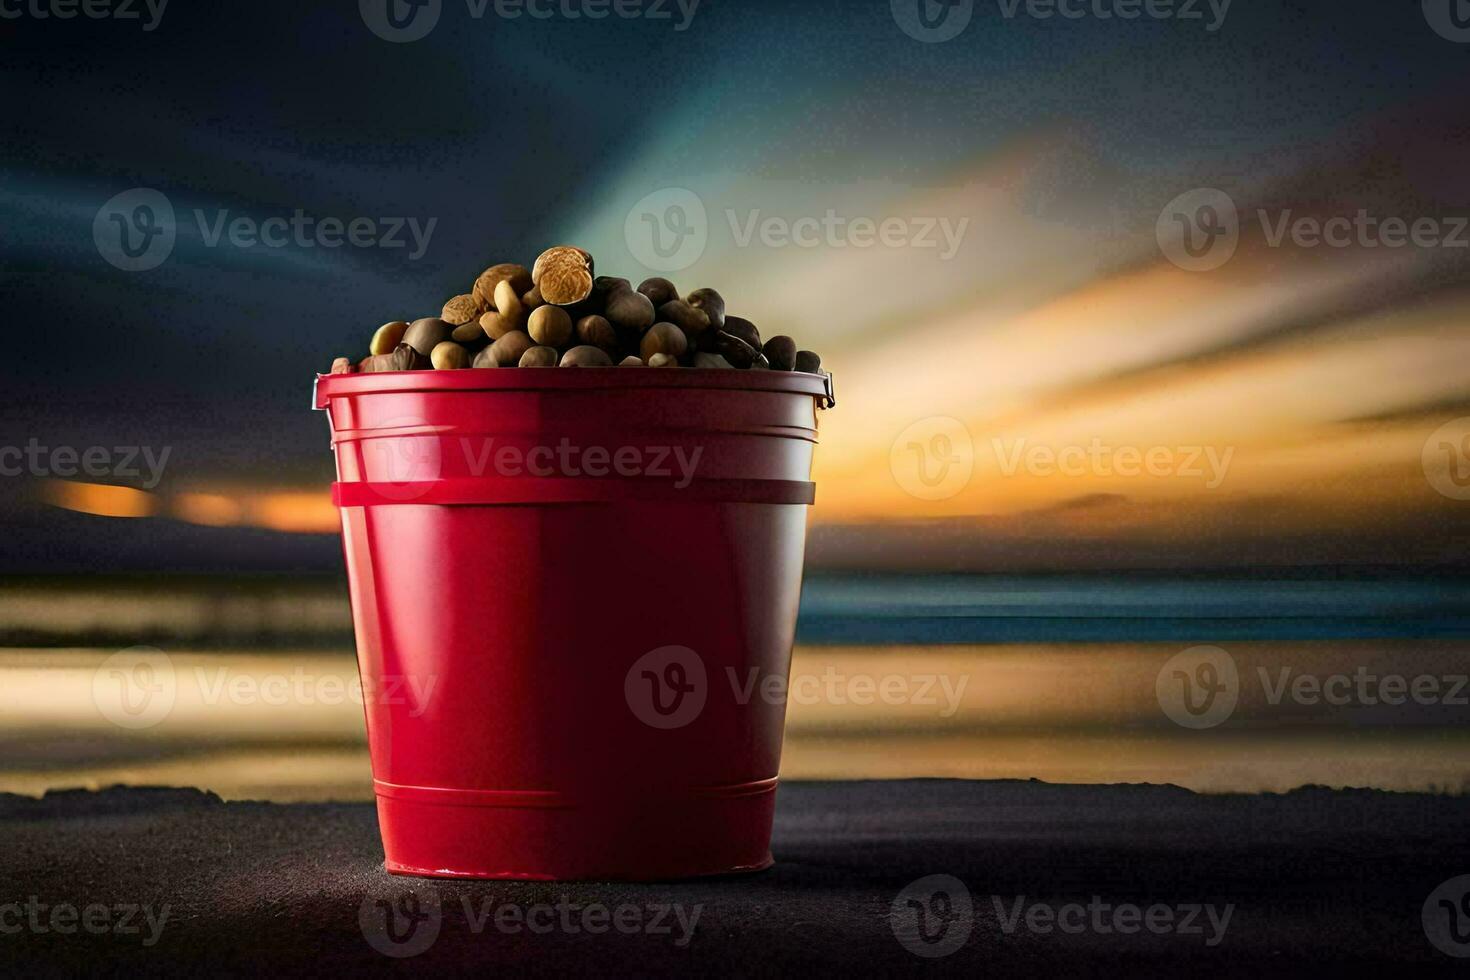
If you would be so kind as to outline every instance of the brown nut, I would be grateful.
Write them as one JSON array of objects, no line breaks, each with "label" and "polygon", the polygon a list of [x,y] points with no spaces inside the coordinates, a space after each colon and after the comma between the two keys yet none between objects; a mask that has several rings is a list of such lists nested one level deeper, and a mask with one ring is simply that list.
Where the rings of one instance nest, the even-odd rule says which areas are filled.
[{"label": "brown nut", "polygon": [[409,324],[404,321],[393,321],[383,324],[374,334],[370,343],[370,355],[379,355],[391,353],[403,340],[404,334],[409,329]]},{"label": "brown nut", "polygon": [[807,350],[802,350],[797,352],[794,363],[794,370],[801,372],[817,374],[821,372],[821,358],[814,352]]},{"label": "brown nut", "polygon": [[331,367],[330,374],[350,374],[355,372],[355,368],[350,359],[346,357],[336,357]]},{"label": "brown nut", "polygon": [[659,277],[653,277],[643,281],[637,288],[637,292],[649,298],[656,308],[679,298],[678,290],[670,280]]},{"label": "brown nut", "polygon": [[518,362],[519,367],[556,367],[559,356],[554,348],[545,346],[535,346],[526,350]]},{"label": "brown nut", "polygon": [[691,338],[697,338],[710,328],[709,315],[701,310],[696,310],[684,301],[676,299],[659,306],[656,319],[676,325]]},{"label": "brown nut", "polygon": [[523,306],[528,312],[545,304],[546,302],[538,287],[534,287],[521,295],[521,301]]},{"label": "brown nut", "polygon": [[754,368],[769,369],[770,363],[760,349],[752,346],[739,337],[727,331],[719,331],[714,334],[714,352],[720,354],[734,367],[740,369]]},{"label": "brown nut", "polygon": [[722,296],[715,290],[708,288],[702,288],[695,291],[688,296],[686,301],[689,306],[706,314],[711,328],[717,330],[724,329],[726,305]]},{"label": "brown nut", "polygon": [[647,359],[647,363],[649,367],[657,368],[670,367],[678,367],[679,363],[677,357],[668,354],[658,353]]},{"label": "brown nut", "polygon": [[495,368],[500,366],[496,360],[493,350],[493,345],[482,348],[475,356],[472,363],[472,367],[477,368]]},{"label": "brown nut", "polygon": [[463,347],[451,340],[442,342],[433,349],[430,356],[431,363],[434,369],[442,370],[466,368],[470,366],[471,360],[469,352]]},{"label": "brown nut", "polygon": [[495,307],[503,332],[524,329],[528,311],[513,286],[507,281],[502,281],[495,289]]},{"label": "brown nut", "polygon": [[501,263],[492,266],[480,274],[473,287],[472,294],[481,305],[481,312],[487,309],[495,309],[495,292],[499,282],[509,281],[518,295],[531,289],[533,284],[530,271],[523,266],[513,263]]},{"label": "brown nut", "polygon": [[699,368],[732,369],[733,365],[724,357],[719,354],[700,352],[695,354],[692,367]]},{"label": "brown nut", "polygon": [[618,329],[635,335],[640,334],[656,321],[654,303],[644,294],[630,290],[618,291],[608,297],[605,308],[606,318]]},{"label": "brown nut", "polygon": [[660,353],[668,354],[676,358],[682,356],[688,348],[688,338],[678,326],[669,322],[660,322],[653,325],[644,335],[640,344],[640,355],[647,361],[654,355]]},{"label": "brown nut", "polygon": [[405,332],[402,341],[426,357],[430,354],[435,346],[451,337],[454,327],[445,320],[435,317],[428,317],[414,321]]},{"label": "brown nut", "polygon": [[598,347],[610,353],[615,352],[619,344],[617,333],[610,322],[605,317],[593,314],[577,320],[575,332],[577,338],[581,343]]},{"label": "brown nut", "polygon": [[528,323],[529,334],[538,344],[561,349],[570,342],[573,334],[573,322],[567,311],[557,306],[548,304],[537,308],[531,312]]},{"label": "brown nut", "polygon": [[605,303],[607,299],[618,293],[625,291],[632,291],[632,286],[629,280],[621,277],[599,276],[594,281],[592,296]]},{"label": "brown nut", "polygon": [[532,280],[548,303],[562,306],[575,304],[585,299],[591,294],[594,280],[592,256],[583,250],[572,246],[557,246],[543,252],[533,265]]},{"label": "brown nut", "polygon": [[455,327],[451,334],[450,340],[465,346],[469,349],[477,349],[487,343],[487,335],[479,321],[475,320]]},{"label": "brown nut", "polygon": [[726,315],[724,319],[723,330],[738,337],[751,347],[760,350],[763,346],[761,337],[758,329],[750,320],[742,317]]},{"label": "brown nut", "polygon": [[628,355],[620,361],[618,366],[631,367],[640,367],[645,366],[645,362],[640,358],[634,355]]},{"label": "brown nut", "polygon": [[486,307],[471,294],[463,294],[454,297],[447,301],[443,307],[441,318],[455,326],[475,321]]},{"label": "brown nut", "polygon": [[582,345],[571,348],[564,354],[559,365],[563,367],[595,367],[612,366],[612,361],[608,354],[600,348],[588,345]]},{"label": "brown nut", "polygon": [[797,349],[795,341],[790,336],[778,335],[767,340],[763,346],[763,352],[767,359],[771,368],[775,370],[788,371],[793,371]]},{"label": "brown nut", "polygon": [[520,331],[513,331],[503,335],[490,346],[491,356],[499,367],[506,367],[517,366],[527,350],[533,347],[535,343],[529,335]]},{"label": "brown nut", "polygon": [[425,369],[431,366],[429,359],[407,343],[399,345],[395,350],[387,354],[370,356],[359,363],[358,370],[364,373],[376,373]]}]

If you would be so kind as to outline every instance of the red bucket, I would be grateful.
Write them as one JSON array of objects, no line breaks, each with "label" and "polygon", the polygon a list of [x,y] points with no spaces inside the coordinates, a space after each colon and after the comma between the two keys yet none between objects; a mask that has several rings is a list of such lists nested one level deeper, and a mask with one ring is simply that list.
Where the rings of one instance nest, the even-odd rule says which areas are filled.
[{"label": "red bucket", "polygon": [[652,879],[766,868],[784,721],[784,693],[798,604],[817,406],[831,401],[829,380],[791,372],[684,369],[582,368],[429,371],[317,377],[315,407],[328,410],[338,477],[333,492],[340,514],[381,833],[389,872],[414,875],[554,879]]}]

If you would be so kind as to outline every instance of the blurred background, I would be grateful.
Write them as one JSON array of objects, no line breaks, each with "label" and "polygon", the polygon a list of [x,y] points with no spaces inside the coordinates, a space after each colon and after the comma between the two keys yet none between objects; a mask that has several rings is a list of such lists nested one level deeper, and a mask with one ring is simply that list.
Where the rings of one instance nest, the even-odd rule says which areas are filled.
[{"label": "blurred background", "polygon": [[[434,314],[485,267],[570,242],[594,252],[601,273],[720,288],[734,312],[821,353],[840,406],[823,414],[785,766],[788,777],[954,775],[1084,782],[1170,782],[1207,791],[1282,790],[1305,783],[1463,791],[1470,775],[1470,651],[1470,31],[1456,0],[1387,5],[869,0],[839,2],[340,0],[326,4],[97,6],[98,16],[45,2],[4,8],[0,272],[17,357],[0,370],[0,792],[137,782],[203,786],[234,798],[370,798],[325,420],[309,408],[312,377],[340,354],[360,359],[380,322]],[[168,674],[170,711],[156,719],[108,709],[140,677],[137,645]],[[1189,701],[1188,679],[1223,678],[1224,714]]]}]

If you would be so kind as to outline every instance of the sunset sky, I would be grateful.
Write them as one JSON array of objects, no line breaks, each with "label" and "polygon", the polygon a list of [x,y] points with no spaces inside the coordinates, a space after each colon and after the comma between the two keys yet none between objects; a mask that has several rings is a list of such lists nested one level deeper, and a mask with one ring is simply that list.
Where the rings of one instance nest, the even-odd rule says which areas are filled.
[{"label": "sunset sky", "polygon": [[[27,357],[10,371],[5,443],[171,445],[170,470],[152,490],[81,486],[79,480],[9,482],[0,499],[13,535],[10,569],[87,567],[103,555],[148,568],[195,551],[268,566],[335,563],[325,422],[305,409],[311,375],[340,353],[359,356],[377,322],[429,313],[491,261],[522,260],[559,241],[588,247],[608,274],[651,276],[626,228],[641,203],[675,189],[692,192],[705,210],[699,258],[667,274],[684,288],[719,286],[735,312],[820,352],[835,377],[840,407],[822,415],[812,556],[820,564],[996,569],[1342,563],[1438,566],[1464,554],[1470,504],[1434,489],[1470,470],[1469,423],[1470,339],[1470,184],[1470,123],[1463,49],[1430,31],[1416,7],[1310,13],[1241,7],[1213,34],[1191,25],[1009,21],[983,9],[963,36],[923,45],[898,32],[884,3],[711,8],[683,35],[651,25],[442,24],[427,41],[390,52],[421,84],[414,99],[365,66],[385,53],[357,22],[280,7],[319,59],[244,83],[179,54],[178,39],[215,28],[188,11],[170,11],[172,43],[150,80],[136,80],[132,56],[149,52],[146,36],[123,54],[93,24],[20,50],[19,136],[3,168],[5,278],[18,321],[63,325],[86,356]],[[250,214],[437,215],[436,237],[420,261],[385,252],[220,249],[201,240],[191,209]],[[90,229],[103,201],[134,185],[165,190],[181,218],[174,258],[152,273],[122,273],[100,260]],[[140,111],[111,147],[111,180],[45,109],[49,90],[104,83]],[[1170,261],[1173,201],[1203,188],[1228,198],[1239,218],[1235,253],[1217,267],[1193,272]],[[1278,228],[1357,216],[1431,222],[1443,243],[1394,247],[1360,236],[1343,246],[1272,240]],[[761,222],[824,218],[900,224],[906,243],[866,246],[841,238],[810,247],[742,236]],[[633,64],[607,69],[633,43],[647,56],[703,68],[674,89]],[[279,138],[239,164],[237,122],[272,120]],[[313,110],[290,99],[308,77],[327,88]],[[242,38],[281,27],[263,15],[237,24]],[[77,68],[54,77],[44,63],[65,52]]]}]

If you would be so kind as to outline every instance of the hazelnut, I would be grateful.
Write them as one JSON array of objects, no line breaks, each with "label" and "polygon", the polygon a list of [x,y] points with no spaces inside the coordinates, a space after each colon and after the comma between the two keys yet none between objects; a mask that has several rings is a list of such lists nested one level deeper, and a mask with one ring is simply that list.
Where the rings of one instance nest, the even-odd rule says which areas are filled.
[{"label": "hazelnut", "polygon": [[531,289],[533,284],[530,271],[523,266],[512,263],[501,263],[490,267],[480,274],[473,287],[472,294],[481,305],[481,313],[488,309],[494,309],[495,293],[498,284],[503,281],[508,281],[519,295]]},{"label": "hazelnut", "polygon": [[738,337],[751,347],[758,350],[762,349],[762,342],[759,331],[751,321],[742,317],[734,316],[725,316],[723,330]]},{"label": "hazelnut", "polygon": [[405,332],[401,342],[410,346],[419,353],[427,357],[436,345],[449,339],[455,327],[441,318],[429,317],[415,320]]},{"label": "hazelnut", "polygon": [[452,298],[444,304],[441,318],[455,326],[475,321],[486,307],[471,294],[462,294]]},{"label": "hazelnut", "polygon": [[548,304],[537,308],[531,312],[528,323],[529,334],[537,344],[553,347],[559,349],[564,347],[570,342],[573,332],[573,322],[567,311],[557,306]]},{"label": "hazelnut", "polygon": [[581,343],[598,347],[610,353],[614,352],[618,346],[618,336],[611,323],[605,317],[593,314],[579,319],[576,324],[576,337]]},{"label": "hazelnut", "polygon": [[775,370],[789,371],[793,369],[797,350],[795,342],[790,336],[778,335],[767,340],[763,346],[762,351],[766,358],[770,367]]},{"label": "hazelnut", "polygon": [[633,291],[630,281],[622,277],[600,276],[594,280],[592,296],[605,303],[612,296],[625,291]]},{"label": "hazelnut", "polygon": [[732,369],[733,365],[721,355],[703,352],[695,353],[692,367],[699,368]]},{"label": "hazelnut", "polygon": [[619,362],[618,366],[633,367],[640,367],[645,366],[645,362],[640,358],[634,355],[629,355]]},{"label": "hazelnut", "polygon": [[607,353],[600,348],[588,345],[582,345],[571,348],[564,354],[559,365],[563,367],[596,367],[611,366],[612,362]]},{"label": "hazelnut", "polygon": [[492,368],[499,367],[493,351],[493,345],[481,349],[475,356],[472,363],[472,367],[477,368]]},{"label": "hazelnut", "polygon": [[640,354],[646,360],[659,353],[669,354],[675,358],[682,356],[688,348],[688,339],[683,331],[672,322],[660,322],[653,325],[644,335],[640,344]]},{"label": "hazelnut", "polygon": [[715,352],[723,356],[734,367],[741,369],[752,368],[768,369],[770,365],[767,359],[760,349],[752,346],[743,339],[727,331],[715,332]]},{"label": "hazelnut", "polygon": [[656,308],[679,298],[678,290],[670,280],[658,276],[644,280],[638,287],[637,292],[649,298]]},{"label": "hazelnut", "polygon": [[522,355],[518,363],[519,367],[553,367],[557,366],[559,356],[555,348],[544,346],[535,346],[526,350]]},{"label": "hazelnut", "polygon": [[717,291],[707,288],[702,288],[690,294],[686,301],[689,306],[706,314],[710,327],[716,330],[724,329],[726,304],[723,298]]},{"label": "hazelnut", "polygon": [[487,336],[478,319],[455,327],[451,334],[451,340],[467,347],[477,349],[487,341]]},{"label": "hazelnut", "polygon": [[496,286],[495,297],[495,309],[499,316],[500,324],[504,331],[524,329],[527,310],[513,286],[506,280]]},{"label": "hazelnut", "polygon": [[709,314],[701,310],[696,310],[684,301],[675,299],[658,307],[657,320],[671,323],[683,330],[689,337],[696,338],[710,328]]},{"label": "hazelnut", "polygon": [[520,331],[512,331],[497,339],[488,349],[497,366],[504,367],[517,366],[524,354],[536,344],[529,335]]},{"label": "hazelnut", "polygon": [[379,327],[373,336],[370,343],[370,354],[379,355],[391,353],[403,341],[404,333],[409,329],[409,324],[404,321],[392,321]]},{"label": "hazelnut", "polygon": [[336,357],[333,362],[330,373],[334,375],[339,374],[350,374],[355,372],[355,368],[350,359],[346,357]]},{"label": "hazelnut", "polygon": [[654,368],[675,367],[679,366],[677,358],[668,354],[658,353],[647,359],[648,366]]},{"label": "hazelnut", "polygon": [[605,309],[606,318],[619,330],[639,335],[656,321],[654,303],[644,294],[628,289],[609,295]]},{"label": "hazelnut", "polygon": [[407,343],[403,343],[387,354],[370,356],[359,364],[358,371],[365,373],[377,373],[427,369],[430,365],[429,359]]},{"label": "hazelnut", "polygon": [[512,331],[513,327],[503,322],[498,311],[488,311],[479,318],[479,325],[483,333],[493,341]]},{"label": "hazelnut", "polygon": [[794,370],[801,372],[817,374],[821,372],[821,359],[816,353],[806,350],[796,352],[794,363]]},{"label": "hazelnut", "polygon": [[438,344],[431,353],[430,357],[432,368],[440,370],[467,368],[471,363],[470,355],[465,348],[450,340]]},{"label": "hazelnut", "polygon": [[583,250],[572,246],[557,246],[543,252],[533,265],[532,280],[548,303],[563,306],[575,304],[585,299],[591,294],[593,286],[593,260],[591,255]]}]

